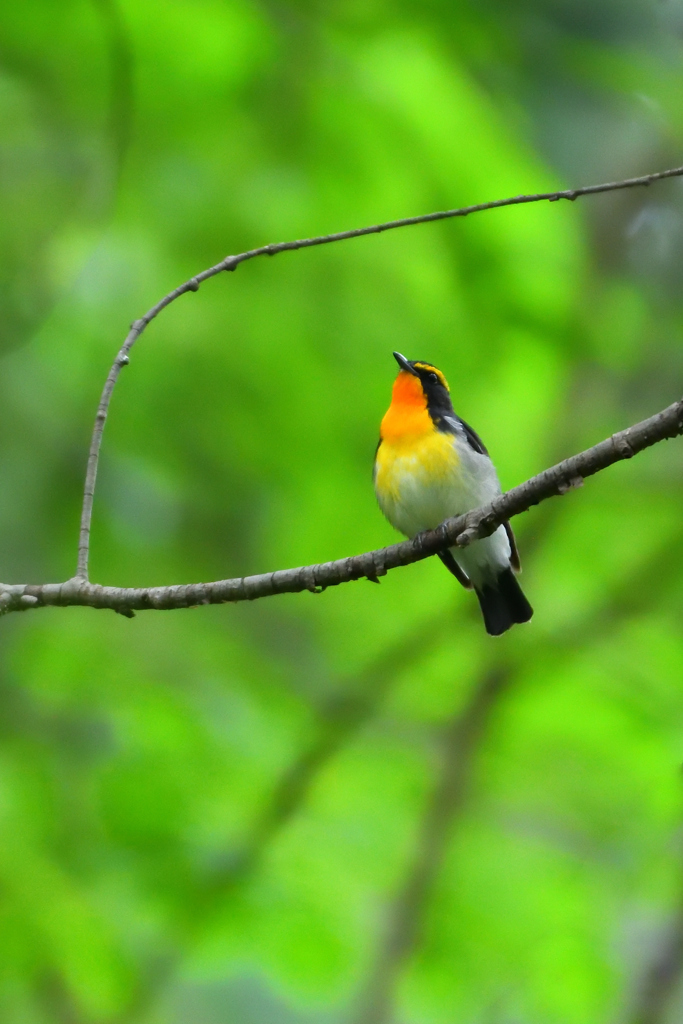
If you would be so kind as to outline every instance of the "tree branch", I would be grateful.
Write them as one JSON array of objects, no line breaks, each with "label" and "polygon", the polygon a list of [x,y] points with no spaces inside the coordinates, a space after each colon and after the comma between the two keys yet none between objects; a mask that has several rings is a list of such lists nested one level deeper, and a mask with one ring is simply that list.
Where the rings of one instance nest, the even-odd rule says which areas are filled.
[{"label": "tree branch", "polygon": [[134,321],[107,377],[98,408],[89,449],[81,517],[76,580],[87,582],[92,511],[101,443],[111,397],[122,367],[129,363],[129,352],[147,326],[163,309],[185,293],[197,291],[201,283],[225,271],[234,271],[241,263],[260,256],[273,256],[279,253],[313,247],[405,227],[459,217],[487,210],[542,201],[574,200],[581,196],[640,186],[647,186],[656,181],[683,175],[683,166],[620,181],[560,191],[522,195],[459,208],[385,222],[367,227],[304,239],[267,245],[227,257],[219,263],[191,278],[168,294],[142,317]]},{"label": "tree branch", "polygon": [[130,617],[134,610],[158,609],[165,610],[209,604],[230,603],[307,590],[317,592],[328,587],[364,578],[374,581],[392,569],[421,560],[451,546],[463,547],[494,532],[500,524],[548,498],[563,494],[582,483],[584,479],[657,443],[683,434],[683,403],[682,399],[644,421],[615,434],[592,447],[559,463],[498,497],[487,505],[446,521],[434,530],[426,532],[413,539],[362,554],[326,563],[219,581],[146,588],[121,588],[96,585],[79,576],[60,584],[14,585],[0,584],[0,614],[45,606],[85,606],[110,609]]}]

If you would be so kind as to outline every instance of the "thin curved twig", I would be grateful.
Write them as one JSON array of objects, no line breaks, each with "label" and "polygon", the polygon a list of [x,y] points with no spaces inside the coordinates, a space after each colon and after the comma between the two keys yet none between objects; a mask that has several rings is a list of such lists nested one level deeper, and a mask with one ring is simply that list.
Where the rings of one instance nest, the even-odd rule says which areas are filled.
[{"label": "thin curved twig", "polygon": [[582,196],[640,186],[648,186],[656,181],[683,175],[683,166],[620,181],[560,191],[521,195],[459,208],[385,222],[367,227],[281,243],[270,244],[231,256],[191,278],[168,294],[142,317],[134,321],[107,377],[96,415],[88,457],[82,507],[76,580],[87,582],[92,511],[101,443],[111,397],[122,367],[128,364],[130,350],[149,323],[167,306],[185,293],[197,291],[201,283],[225,271],[233,271],[242,263],[260,256],[273,256],[283,252],[323,245],[404,227],[459,217],[487,210],[542,201],[574,200]]},{"label": "thin curved twig", "polygon": [[683,403],[682,399],[642,422],[617,433],[586,450],[561,462],[503,494],[487,505],[446,521],[434,530],[426,532],[413,539],[359,555],[321,564],[220,581],[147,588],[123,588],[99,586],[77,577],[60,584],[23,585],[0,585],[0,613],[25,610],[46,605],[107,608],[131,617],[134,610],[183,608],[207,604],[229,603],[306,590],[317,592],[328,587],[364,578],[375,581],[391,569],[411,564],[452,546],[463,547],[494,532],[501,523],[556,495],[561,495],[582,483],[584,479],[659,442],[683,434]]}]

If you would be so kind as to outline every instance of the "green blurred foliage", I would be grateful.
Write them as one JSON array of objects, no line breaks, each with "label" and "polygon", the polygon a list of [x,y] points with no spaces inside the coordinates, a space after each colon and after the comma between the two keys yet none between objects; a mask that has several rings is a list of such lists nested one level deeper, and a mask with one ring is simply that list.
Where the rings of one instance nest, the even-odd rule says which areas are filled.
[{"label": "green blurred foliage", "polygon": [[[390,982],[396,1021],[419,1024],[581,1024],[625,1019],[681,901],[683,710],[681,447],[676,441],[621,465],[516,521],[534,621],[495,642],[485,635],[472,601],[432,559],[389,574],[378,588],[365,582],[240,606],[141,614],[131,622],[105,612],[54,609],[3,620],[0,653],[0,1019],[8,1024],[304,1024],[354,1020],[383,946],[387,919],[416,862],[425,812],[443,767],[442,736],[495,669],[506,679],[474,748],[463,803],[450,811],[447,849],[421,906],[417,940]],[[418,2],[273,0],[27,0],[0,8],[0,573],[7,582],[64,579],[74,572],[79,507],[89,433],[100,388],[129,323],[187,276],[251,246],[516,194],[614,179],[682,163],[681,0]],[[149,327],[117,389],[105,437],[93,532],[92,578],[105,584],[138,585],[213,579],[332,559],[396,540],[374,504],[369,467],[394,373],[391,349],[434,361],[449,376],[457,410],[485,436],[506,487],[670,402],[683,391],[683,185],[675,180],[644,190],[492,212],[250,263],[183,298]],[[675,998],[666,1021],[682,1019]]]}]

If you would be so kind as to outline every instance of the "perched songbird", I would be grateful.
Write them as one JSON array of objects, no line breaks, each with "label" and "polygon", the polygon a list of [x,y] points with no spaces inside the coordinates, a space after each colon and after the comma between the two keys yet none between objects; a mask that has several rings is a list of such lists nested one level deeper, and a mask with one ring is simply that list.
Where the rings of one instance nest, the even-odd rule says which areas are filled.
[{"label": "perched songbird", "polygon": [[[455,414],[445,376],[433,365],[420,361],[409,361],[398,352],[393,352],[401,370],[393,386],[391,405],[382,420],[374,470],[375,490],[381,510],[392,525],[410,538],[423,531],[434,528],[448,518],[485,505],[501,493],[498,477],[484,445],[472,428]],[[487,631],[491,635],[501,635],[514,624],[529,621],[533,612],[514,575],[521,567],[511,526],[506,521],[491,536],[474,542],[465,548],[454,547],[439,554],[442,561],[464,587],[476,590]]]}]

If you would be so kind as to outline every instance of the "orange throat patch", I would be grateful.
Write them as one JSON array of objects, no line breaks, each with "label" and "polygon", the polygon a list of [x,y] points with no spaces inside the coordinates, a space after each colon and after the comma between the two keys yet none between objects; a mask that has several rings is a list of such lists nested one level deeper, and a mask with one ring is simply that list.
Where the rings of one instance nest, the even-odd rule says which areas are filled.
[{"label": "orange throat patch", "polygon": [[409,442],[432,431],[434,426],[427,408],[427,401],[419,378],[402,370],[394,381],[391,404],[381,422],[380,435],[382,441],[394,445],[399,445],[403,442]]}]

